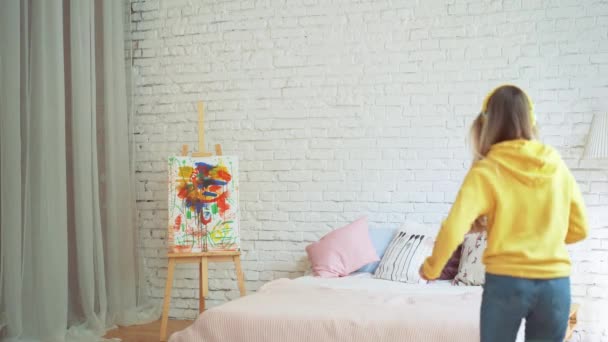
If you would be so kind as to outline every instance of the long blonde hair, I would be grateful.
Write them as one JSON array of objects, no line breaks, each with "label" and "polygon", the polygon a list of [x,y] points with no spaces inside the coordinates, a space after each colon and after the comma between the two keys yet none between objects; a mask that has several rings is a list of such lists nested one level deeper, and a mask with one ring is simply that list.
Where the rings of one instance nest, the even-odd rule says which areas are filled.
[{"label": "long blonde hair", "polygon": [[505,141],[519,139],[531,140],[535,138],[537,134],[533,103],[524,91],[517,87],[512,85],[504,85],[497,88],[487,96],[481,111],[472,124],[470,132],[475,161],[485,158],[493,145]]},{"label": "long blonde hair", "polygon": [[[537,135],[535,114],[534,112],[533,103],[524,91],[517,87],[512,85],[505,85],[497,88],[488,94],[485,99],[480,113],[474,121],[471,127],[470,133],[475,161],[485,158],[493,145],[505,141],[518,139],[533,140]],[[488,229],[488,217],[484,216],[479,216],[472,225],[470,232],[481,232]]]}]

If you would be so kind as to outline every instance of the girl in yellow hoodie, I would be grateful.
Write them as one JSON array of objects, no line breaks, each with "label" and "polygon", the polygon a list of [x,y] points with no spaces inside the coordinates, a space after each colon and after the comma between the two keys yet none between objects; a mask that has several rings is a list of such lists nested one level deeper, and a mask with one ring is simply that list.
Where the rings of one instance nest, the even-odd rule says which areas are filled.
[{"label": "girl in yellow hoodie", "polygon": [[580,241],[587,236],[588,228],[582,195],[575,180],[560,156],[554,149],[535,140],[535,119],[532,102],[522,90],[512,85],[498,87],[489,94],[471,130],[476,154],[476,159],[466,177],[450,212],[437,237],[433,253],[421,267],[421,277],[430,280],[438,278],[444,266],[476,219],[486,216],[488,241],[483,260],[487,271],[481,307],[481,342],[514,341],[522,319],[526,319],[526,341],[563,341],[567,326],[570,304],[570,276],[571,264],[566,245]]}]

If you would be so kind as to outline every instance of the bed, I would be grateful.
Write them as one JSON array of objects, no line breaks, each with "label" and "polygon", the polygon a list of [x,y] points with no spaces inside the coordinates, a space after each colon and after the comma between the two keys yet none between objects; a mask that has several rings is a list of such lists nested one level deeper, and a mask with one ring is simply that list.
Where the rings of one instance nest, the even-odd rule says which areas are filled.
[{"label": "bed", "polygon": [[[460,341],[467,342],[479,340],[479,312],[482,290],[480,286],[453,286],[447,281],[439,281],[426,284],[411,284],[375,279],[368,273],[361,273],[341,278],[320,278],[308,276],[295,279],[280,279],[267,283],[256,293],[233,301],[209,310],[200,315],[191,326],[172,335],[168,342],[284,342],[313,341],[317,342],[410,341]],[[523,341],[523,329],[520,328],[517,341]]]}]

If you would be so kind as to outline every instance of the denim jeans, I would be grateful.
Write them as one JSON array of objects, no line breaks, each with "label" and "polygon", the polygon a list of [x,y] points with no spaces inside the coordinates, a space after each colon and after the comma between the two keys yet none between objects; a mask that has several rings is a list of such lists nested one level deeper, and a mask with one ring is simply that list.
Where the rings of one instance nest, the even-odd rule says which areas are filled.
[{"label": "denim jeans", "polygon": [[556,279],[538,280],[486,274],[481,309],[481,342],[514,342],[522,320],[526,318],[525,327],[526,342],[563,342],[568,325],[570,306],[570,281],[569,277]]}]

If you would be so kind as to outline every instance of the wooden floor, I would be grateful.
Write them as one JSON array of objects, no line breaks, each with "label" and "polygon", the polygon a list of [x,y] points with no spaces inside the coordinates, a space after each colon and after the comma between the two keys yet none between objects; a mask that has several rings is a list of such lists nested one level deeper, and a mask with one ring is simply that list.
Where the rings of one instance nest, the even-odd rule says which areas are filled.
[{"label": "wooden floor", "polygon": [[[109,331],[104,337],[107,338],[119,338],[126,342],[159,342],[160,320],[149,324],[126,327],[121,327],[117,329]],[[186,320],[169,320],[168,325],[168,332],[167,339],[173,332],[181,330],[192,324],[194,321]]]}]

